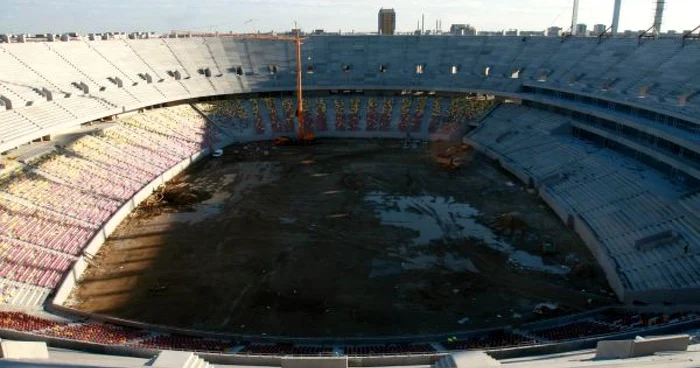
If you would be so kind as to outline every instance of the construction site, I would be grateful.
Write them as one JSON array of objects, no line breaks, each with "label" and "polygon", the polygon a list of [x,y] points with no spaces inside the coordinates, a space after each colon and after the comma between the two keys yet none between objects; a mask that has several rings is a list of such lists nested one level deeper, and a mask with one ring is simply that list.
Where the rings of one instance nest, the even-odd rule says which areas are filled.
[{"label": "construction site", "polygon": [[523,323],[615,303],[603,275],[588,249],[538,198],[486,158],[471,151],[468,146],[394,140],[324,140],[313,146],[275,146],[268,142],[227,147],[221,157],[206,158],[157,191],[124,222],[96,256],[81,283],[74,290],[69,302],[78,309],[163,325],[240,334],[290,336],[376,336],[449,332]]}]

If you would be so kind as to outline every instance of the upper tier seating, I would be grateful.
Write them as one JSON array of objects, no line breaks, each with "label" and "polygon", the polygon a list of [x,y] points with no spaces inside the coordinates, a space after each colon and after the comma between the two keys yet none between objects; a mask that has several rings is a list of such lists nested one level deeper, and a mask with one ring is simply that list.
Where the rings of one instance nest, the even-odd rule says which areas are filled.
[{"label": "upper tier seating", "polygon": [[[362,89],[433,90],[443,88],[515,93],[523,84],[597,96],[679,115],[695,121],[700,111],[700,75],[694,62],[700,54],[700,42],[663,39],[640,42],[632,38],[614,38],[600,42],[591,38],[484,37],[452,38],[435,37],[416,40],[410,37],[388,39],[372,37],[310,37],[303,51],[314,54],[307,66],[320,66],[304,76],[306,89],[336,89],[342,86],[355,86]],[[249,91],[294,90],[294,58],[286,41],[242,40],[230,38],[181,38],[175,39],[49,42],[0,45],[0,93],[17,112],[0,118],[0,141],[0,149],[6,149],[44,135],[53,127],[61,127],[135,108],[176,100]],[[339,105],[328,99],[323,103],[332,108],[334,132],[360,130],[363,114],[367,114],[365,131],[421,131],[421,100],[370,98],[365,109],[363,100],[342,101]],[[450,134],[469,114],[445,101],[432,108],[428,131]],[[292,132],[290,120],[279,117],[285,108],[265,106],[264,111],[253,112],[257,134],[263,134],[267,123],[274,132]],[[393,53],[380,52],[370,57],[357,57],[372,50],[397,50]],[[419,76],[415,69],[419,63],[425,67]],[[335,68],[351,66],[340,74]],[[316,101],[309,101],[308,107],[321,105]],[[335,50],[331,54],[313,50]]]}]

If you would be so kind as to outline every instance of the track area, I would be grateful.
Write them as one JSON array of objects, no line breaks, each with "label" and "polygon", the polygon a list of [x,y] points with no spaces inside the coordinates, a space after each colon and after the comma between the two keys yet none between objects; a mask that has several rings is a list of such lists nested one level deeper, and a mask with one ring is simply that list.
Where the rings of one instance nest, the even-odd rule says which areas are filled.
[{"label": "track area", "polygon": [[[175,179],[173,186],[189,183],[192,190],[207,199],[190,206],[142,208],[124,222],[95,258],[83,281],[76,287],[69,302],[76,308],[152,323],[240,334],[298,336],[368,336],[437,333],[523,323],[540,317],[532,310],[543,302],[557,303],[564,314],[613,303],[602,273],[584,244],[560,222],[536,196],[528,192],[484,157],[475,155],[469,164],[451,172],[437,165],[432,155],[446,148],[435,145],[404,147],[403,141],[325,140],[316,146],[275,148],[267,144],[228,147],[225,157],[206,159]],[[514,234],[503,226],[503,214],[517,212],[526,225]],[[546,242],[557,245],[553,254],[543,255],[542,246]]]}]

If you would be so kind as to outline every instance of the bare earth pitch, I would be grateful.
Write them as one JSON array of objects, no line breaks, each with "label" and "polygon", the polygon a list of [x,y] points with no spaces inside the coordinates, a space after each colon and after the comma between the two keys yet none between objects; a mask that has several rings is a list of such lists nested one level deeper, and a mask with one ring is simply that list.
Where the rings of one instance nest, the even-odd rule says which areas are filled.
[{"label": "bare earth pitch", "polygon": [[[521,323],[539,318],[532,309],[542,302],[558,303],[565,314],[612,303],[604,277],[584,244],[536,197],[482,156],[475,155],[471,163],[451,172],[437,165],[432,153],[446,148],[432,145],[405,148],[399,141],[327,140],[316,146],[274,148],[267,144],[229,147],[222,158],[208,158],[174,180],[171,186],[182,187],[189,183],[191,191],[208,199],[191,206],[143,208],[135,213],[122,225],[95,258],[87,274],[70,299],[76,308],[158,324],[233,333],[293,336],[367,336],[436,333]],[[516,211],[530,229],[511,235],[497,217]],[[554,254],[543,255],[541,245],[547,241],[556,245]]]}]

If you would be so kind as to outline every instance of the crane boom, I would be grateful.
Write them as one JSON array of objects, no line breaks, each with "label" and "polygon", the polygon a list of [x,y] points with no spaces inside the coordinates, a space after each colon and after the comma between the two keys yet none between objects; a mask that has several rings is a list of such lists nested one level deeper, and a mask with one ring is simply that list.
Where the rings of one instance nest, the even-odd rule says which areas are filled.
[{"label": "crane boom", "polygon": [[304,119],[303,88],[302,79],[303,81],[302,57],[301,47],[303,43],[303,39],[301,38],[299,29],[295,29],[295,34],[293,37],[262,34],[246,35],[229,35],[225,37],[228,37],[243,39],[281,40],[294,42],[296,54],[296,83],[297,105],[296,113],[297,123],[297,132],[299,141],[304,142],[309,142],[315,139],[313,132],[307,132],[305,128]]},{"label": "crane boom", "polygon": [[304,121],[304,113],[303,115],[304,108],[303,104],[302,77],[302,65],[301,44],[300,33],[299,29],[296,29],[295,39],[296,53],[296,82],[297,104],[297,110],[296,110],[298,126],[298,135],[299,139],[303,141],[307,139],[305,132]]}]

